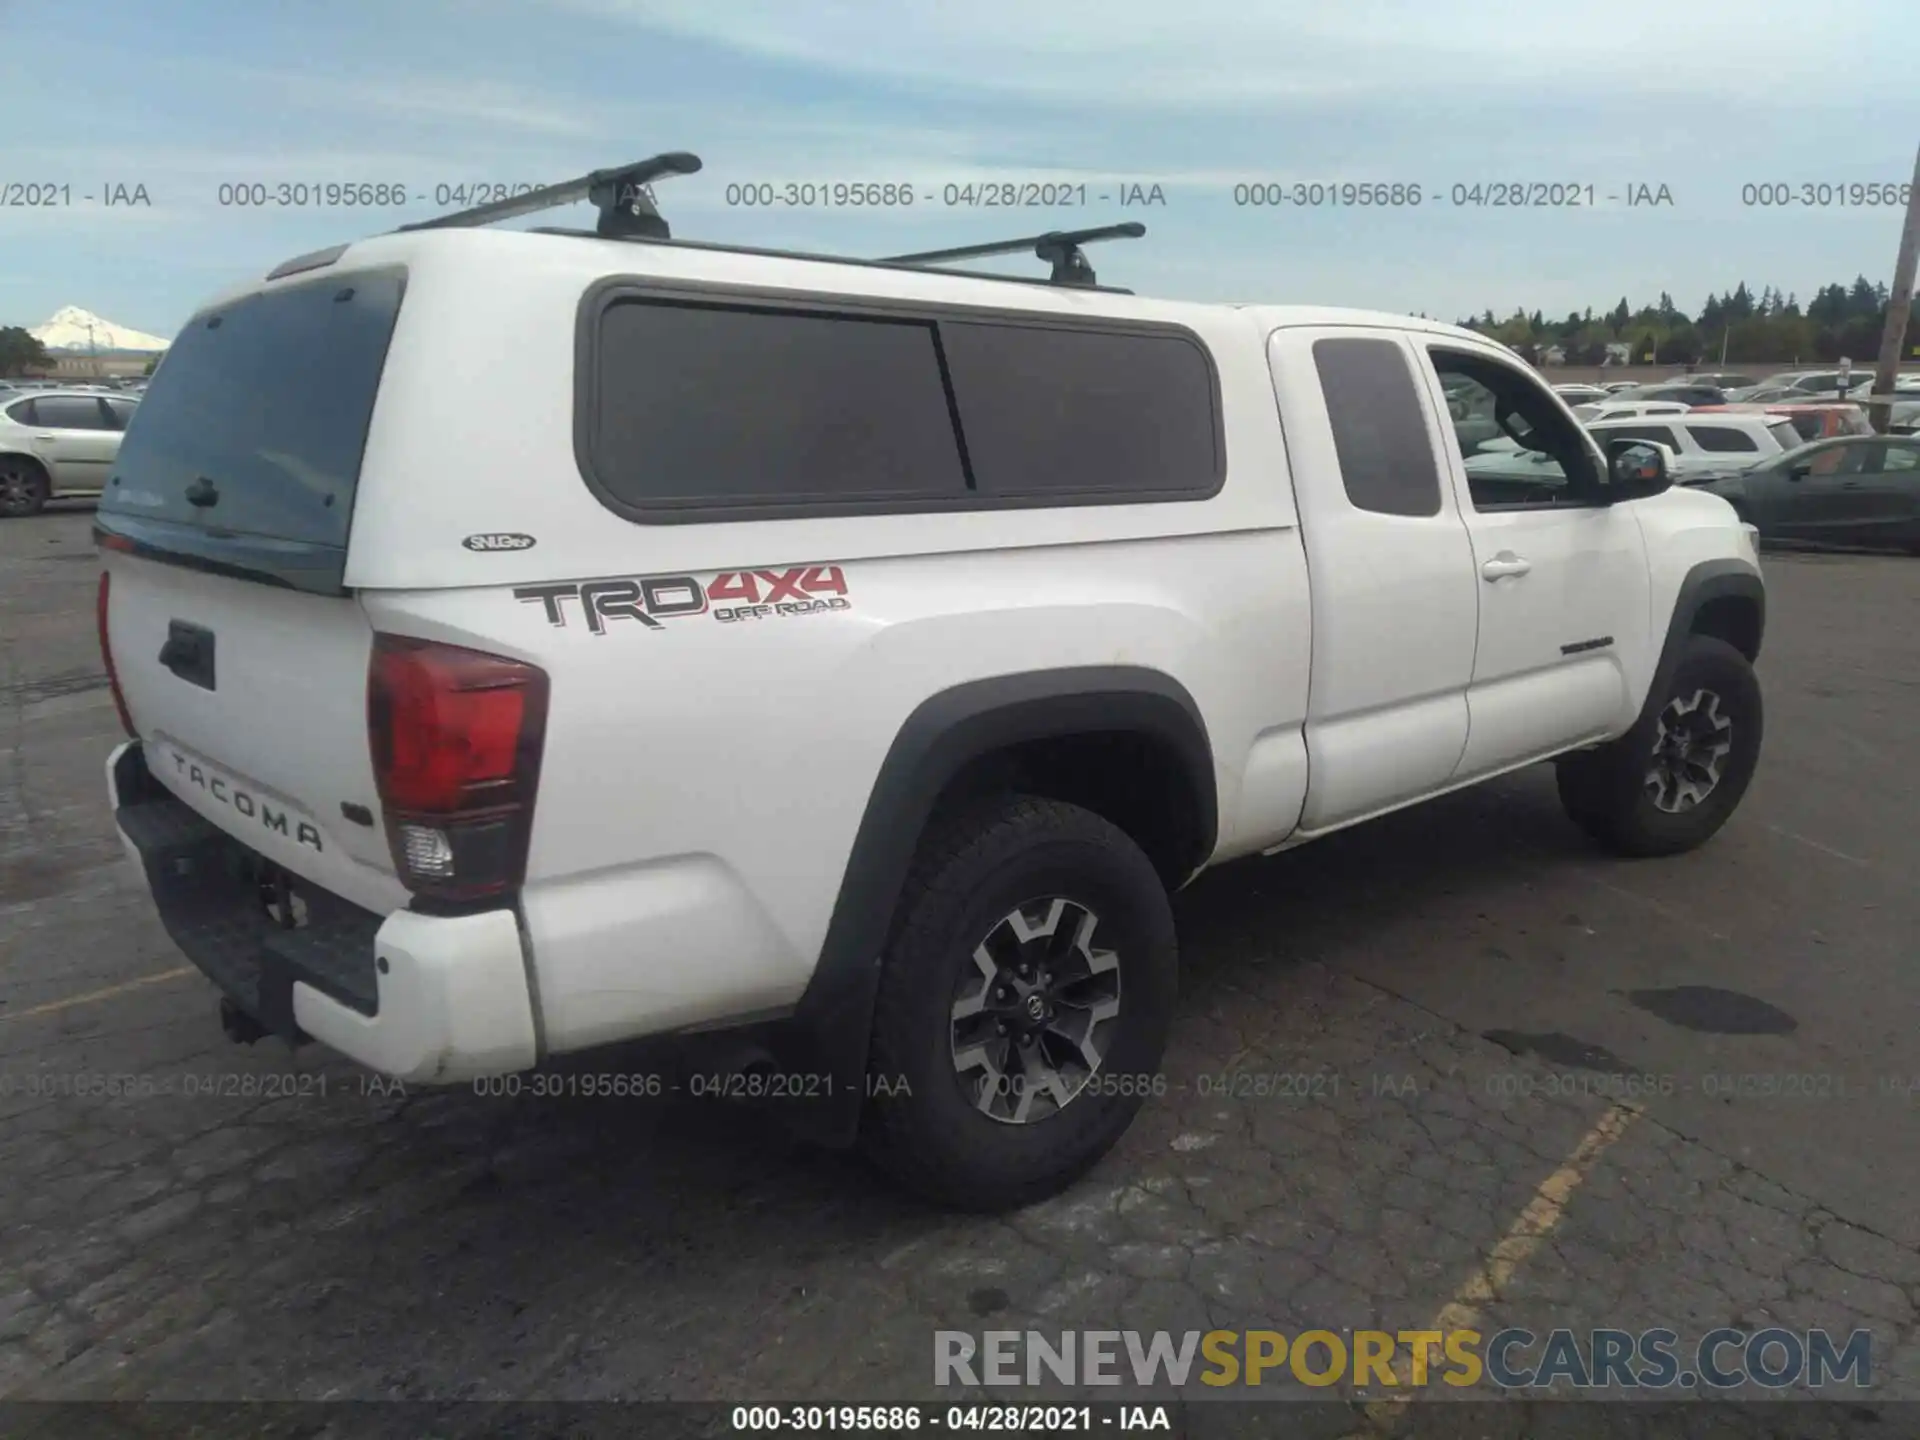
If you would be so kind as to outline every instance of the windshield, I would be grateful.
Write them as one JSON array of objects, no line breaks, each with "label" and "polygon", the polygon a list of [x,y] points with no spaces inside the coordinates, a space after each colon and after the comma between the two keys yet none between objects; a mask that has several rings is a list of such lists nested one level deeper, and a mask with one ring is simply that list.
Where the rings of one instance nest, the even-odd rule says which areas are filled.
[{"label": "windshield", "polygon": [[1800,434],[1791,423],[1783,420],[1770,423],[1766,428],[1784,450],[1791,450],[1803,443]]}]

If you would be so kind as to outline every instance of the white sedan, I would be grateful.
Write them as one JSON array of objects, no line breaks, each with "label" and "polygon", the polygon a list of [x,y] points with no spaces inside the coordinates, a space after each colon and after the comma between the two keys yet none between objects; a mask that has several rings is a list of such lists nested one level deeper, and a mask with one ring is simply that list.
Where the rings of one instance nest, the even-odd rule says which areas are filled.
[{"label": "white sedan", "polygon": [[0,517],[35,515],[49,499],[98,495],[104,487],[124,433],[136,409],[138,400],[123,396],[66,389],[0,393]]}]

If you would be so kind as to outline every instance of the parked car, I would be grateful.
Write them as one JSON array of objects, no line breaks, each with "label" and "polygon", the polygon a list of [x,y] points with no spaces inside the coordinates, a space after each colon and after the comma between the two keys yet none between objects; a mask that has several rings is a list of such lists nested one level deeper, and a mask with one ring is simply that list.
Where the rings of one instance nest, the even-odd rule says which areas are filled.
[{"label": "parked car", "polygon": [[37,391],[0,397],[0,516],[18,517],[37,513],[50,498],[97,496],[103,489],[138,400],[67,389]]},{"label": "parked car", "polygon": [[1712,373],[1696,373],[1686,376],[1683,383],[1711,386],[1724,390],[1753,386],[1759,382],[1751,375],[1736,373],[1714,372]]},{"label": "parked car", "polygon": [[1788,419],[1763,413],[1707,412],[1694,409],[1675,417],[1626,417],[1594,422],[1587,427],[1600,441],[1625,438],[1653,441],[1672,449],[1682,470],[1729,472],[1794,449],[1805,442]]},{"label": "parked car", "polygon": [[1470,457],[1489,444],[1497,445],[1505,438],[1495,418],[1491,401],[1464,384],[1458,383],[1444,390],[1455,440],[1464,457]]},{"label": "parked car", "polygon": [[1622,391],[1634,388],[1642,382],[1628,380],[1619,380],[1604,383],[1601,387],[1610,394],[1616,394]]},{"label": "parked car", "polygon": [[1552,386],[1553,390],[1570,406],[1601,401],[1607,398],[1609,392],[1602,387],[1588,384],[1569,383]]},{"label": "parked car", "polygon": [[[111,694],[129,736],[106,761],[109,812],[173,942],[207,975],[234,1038],[311,1039],[413,1084],[462,1084],[650,1034],[734,1048],[720,1075],[756,1074],[815,1139],[862,1145],[888,1174],[939,1203],[1000,1211],[1062,1191],[1115,1145],[1154,1086],[1177,1010],[1178,950],[1170,893],[1215,864],[1296,844],[1550,758],[1569,818],[1616,854],[1672,854],[1704,844],[1732,814],[1759,762],[1764,587],[1751,537],[1722,499],[1671,485],[1651,445],[1600,447],[1514,351],[1465,329],[1388,313],[1172,302],[1099,290],[1076,246],[1047,281],[838,258],[465,226],[393,233],[309,255],[210,300],[181,331],[130,433],[100,515],[99,629]],[[1426,400],[1456,376],[1562,469],[1550,492],[1475,485]],[[610,199],[602,230],[634,222]]]},{"label": "parked car", "polygon": [[1584,423],[1592,423],[1600,420],[1632,416],[1685,414],[1691,407],[1683,403],[1671,401],[1624,401],[1611,399],[1598,403],[1573,407],[1573,414]]},{"label": "parked car", "polygon": [[1853,403],[1808,401],[1803,403],[1729,405],[1724,407],[1703,407],[1706,413],[1759,413],[1784,419],[1792,425],[1803,442],[1846,435],[1864,435],[1873,433],[1871,422],[1863,407]]},{"label": "parked car", "polygon": [[1789,385],[1758,385],[1725,391],[1726,403],[1736,404],[1773,403],[1797,401],[1806,397],[1807,393]]},{"label": "parked car", "polygon": [[[1732,474],[1803,443],[1794,428],[1783,419],[1762,414],[1725,414],[1699,420],[1700,411],[1688,410],[1670,417],[1618,417],[1589,424],[1586,428],[1602,445],[1615,440],[1639,440],[1660,446],[1667,456],[1667,467],[1679,483],[1693,483]],[[1482,479],[1516,483],[1542,480],[1546,458],[1511,442],[1504,448],[1485,447],[1468,461],[1468,472]]]},{"label": "parked car", "polygon": [[1856,368],[1845,373],[1837,370],[1813,372],[1800,377],[1791,383],[1795,389],[1805,392],[1811,397],[1841,396],[1856,388],[1870,386],[1872,378],[1871,368]]},{"label": "parked car", "polygon": [[1782,415],[1793,423],[1802,438],[1808,441],[1850,435],[1867,435],[1873,433],[1871,421],[1863,406],[1857,404],[1812,402],[1804,404],[1784,404],[1767,406],[1769,413]]},{"label": "parked car", "polygon": [[1685,382],[1648,384],[1622,390],[1611,396],[1614,401],[1665,401],[1682,403],[1690,406],[1724,403],[1726,396],[1720,388],[1700,383]]},{"label": "parked car", "polygon": [[1714,478],[1699,487],[1728,500],[1743,519],[1755,525],[1764,541],[1897,550],[1920,555],[1920,437],[1851,436],[1812,442],[1761,463],[1736,476]]},{"label": "parked car", "polygon": [[[1565,470],[1560,458],[1552,453],[1531,449],[1514,442],[1489,444],[1462,462],[1470,487],[1490,498],[1510,498],[1515,502],[1536,500],[1565,489]],[[1681,471],[1676,454],[1671,449],[1655,445],[1663,454],[1663,468],[1678,485]]]},{"label": "parked car", "polygon": [[[1778,372],[1763,378],[1751,387],[1743,387],[1752,390],[1789,390],[1808,397],[1838,397],[1842,391],[1843,372],[1836,369],[1821,369]],[[1849,388],[1871,381],[1871,368],[1856,367],[1845,373]],[[1729,394],[1728,400],[1762,398],[1751,393],[1737,397]]]}]

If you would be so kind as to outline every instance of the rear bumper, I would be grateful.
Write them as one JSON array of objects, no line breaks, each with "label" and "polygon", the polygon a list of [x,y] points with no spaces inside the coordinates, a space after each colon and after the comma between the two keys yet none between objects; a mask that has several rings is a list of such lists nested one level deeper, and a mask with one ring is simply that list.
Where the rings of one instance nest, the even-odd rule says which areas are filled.
[{"label": "rear bumper", "polygon": [[279,926],[262,903],[272,874],[261,857],[181,802],[152,778],[137,740],[116,748],[106,766],[109,796],[123,845],[144,874],[161,919],[178,948],[229,998],[268,1029],[292,1041],[314,1039],[388,1076],[421,1083],[446,1083],[529,1068],[537,1061],[536,1035],[520,928],[510,909],[448,918],[398,910],[384,918],[290,876],[285,883],[305,908],[305,923],[295,930]]}]

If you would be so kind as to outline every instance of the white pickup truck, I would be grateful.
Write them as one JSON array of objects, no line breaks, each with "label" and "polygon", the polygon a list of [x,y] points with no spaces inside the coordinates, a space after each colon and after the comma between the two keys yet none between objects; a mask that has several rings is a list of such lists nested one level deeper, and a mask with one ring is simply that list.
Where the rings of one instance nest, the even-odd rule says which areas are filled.
[{"label": "white pickup truck", "polygon": [[[386,1075],[441,1084],[514,1071],[633,1037],[733,1028],[757,1057],[753,1092],[785,1095],[806,1134],[864,1146],[900,1180],[949,1204],[999,1209],[1056,1191],[1097,1161],[1156,1089],[1178,978],[1169,893],[1211,865],[1286,848],[1522,766],[1555,759],[1567,813],[1616,852],[1661,855],[1703,843],[1735,809],[1760,756],[1764,591],[1752,535],[1718,497],[1671,488],[1651,446],[1599,447],[1527,365],[1473,332],[1396,315],[1310,307],[1173,303],[1097,286],[1081,245],[1113,232],[1031,238],[1053,280],[967,275],[941,255],[871,262],[677,242],[645,203],[605,205],[599,232],[487,230],[495,209],[302,257],[208,304],[182,330],[127,436],[98,514],[100,636],[128,737],[105,766],[119,828],[176,943],[221,991],[230,1034],[319,1041]],[[1451,432],[1446,389],[1478,389],[1508,436],[1558,457],[1558,484],[1480,488]]]}]

